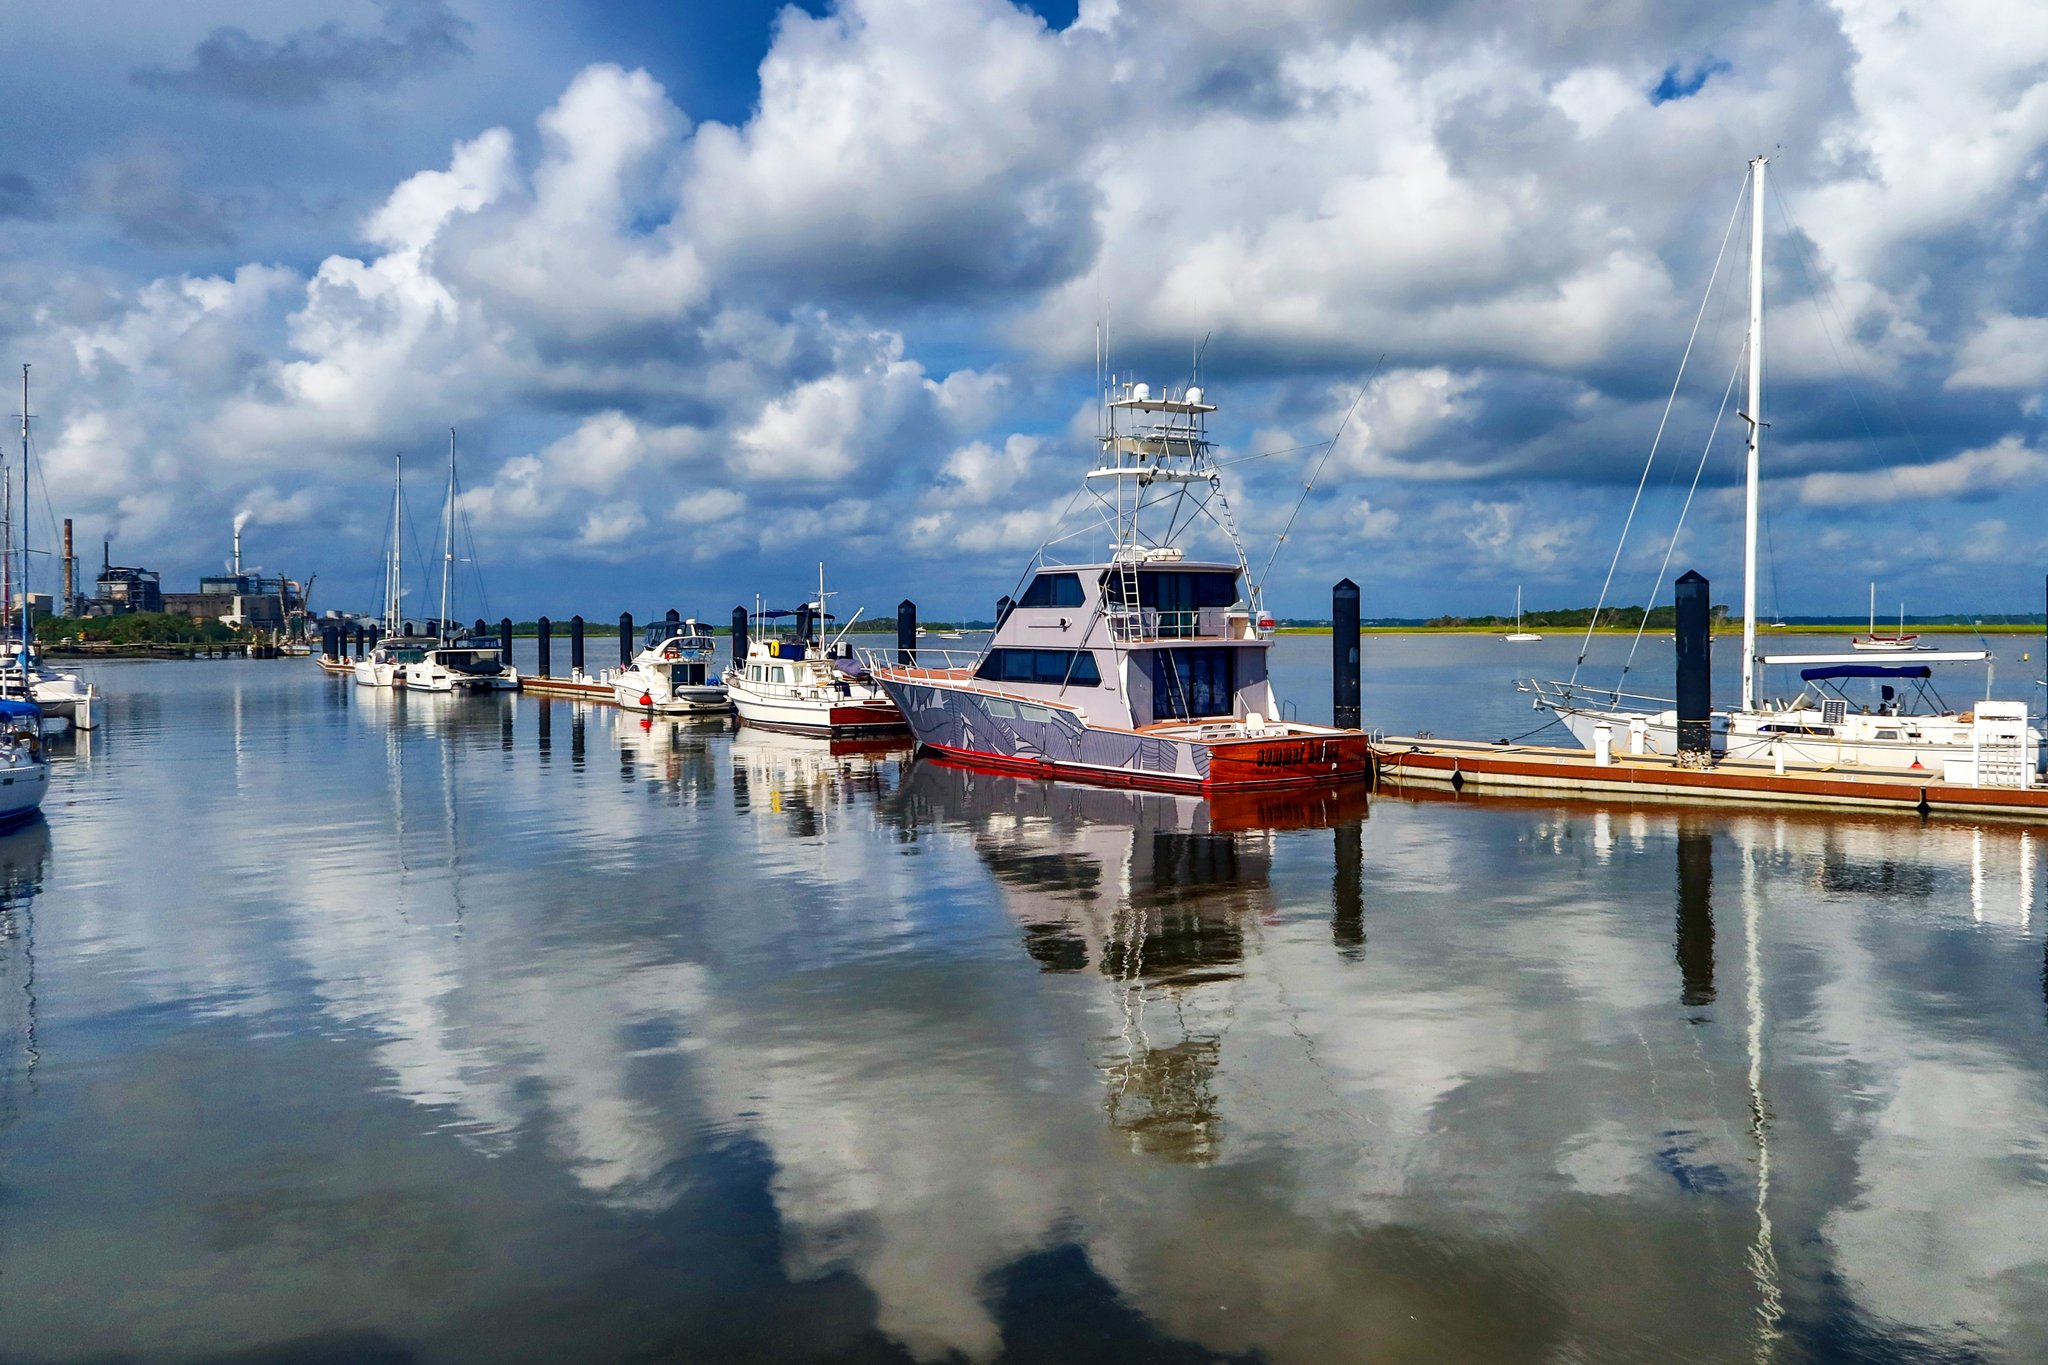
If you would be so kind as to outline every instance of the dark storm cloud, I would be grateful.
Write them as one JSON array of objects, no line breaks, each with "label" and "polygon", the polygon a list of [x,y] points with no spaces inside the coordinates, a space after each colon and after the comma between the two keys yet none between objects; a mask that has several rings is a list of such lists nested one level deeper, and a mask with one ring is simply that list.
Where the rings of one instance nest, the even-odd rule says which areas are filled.
[{"label": "dark storm cloud", "polygon": [[27,177],[16,172],[0,171],[0,219],[36,217],[41,216],[42,207],[33,182]]},{"label": "dark storm cloud", "polygon": [[271,108],[299,107],[320,103],[333,85],[356,85],[380,91],[470,53],[466,40],[472,26],[449,9],[444,0],[378,0],[382,15],[380,34],[359,33],[332,22],[267,41],[236,27],[215,28],[194,50],[190,64],[182,68],[142,67],[131,73],[132,81],[147,88],[199,93]]},{"label": "dark storm cloud", "polygon": [[174,150],[160,144],[147,144],[90,163],[81,173],[77,185],[77,205],[89,212],[107,215],[127,240],[152,247],[201,247],[230,245],[235,241],[234,222],[243,208],[239,201],[200,193],[184,184],[184,159]]}]

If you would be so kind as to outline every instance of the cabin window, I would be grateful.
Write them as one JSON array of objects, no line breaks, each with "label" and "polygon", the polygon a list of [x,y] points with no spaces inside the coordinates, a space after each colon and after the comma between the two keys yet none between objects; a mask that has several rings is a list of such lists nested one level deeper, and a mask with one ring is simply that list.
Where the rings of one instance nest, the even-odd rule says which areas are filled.
[{"label": "cabin window", "polygon": [[976,677],[992,681],[1092,687],[1101,685],[1101,678],[1093,653],[1086,651],[1010,649],[992,649],[977,670]]},{"label": "cabin window", "polygon": [[1084,603],[1084,593],[1078,573],[1062,572],[1058,573],[1041,573],[1034,579],[1016,605],[1023,607],[1081,607]]},{"label": "cabin window", "polygon": [[1228,648],[1153,650],[1151,657],[1154,715],[1159,720],[1227,716],[1234,714],[1234,652]]},{"label": "cabin window", "polygon": [[788,671],[785,667],[777,665],[771,669],[771,681],[775,683],[786,683],[788,676]]},{"label": "cabin window", "polygon": [[1876,738],[1879,740],[1898,740],[1900,737],[1900,732],[1895,729],[1881,729],[1876,732]]},{"label": "cabin window", "polygon": [[[1230,571],[1163,571],[1141,570],[1138,575],[1140,606],[1167,612],[1188,612],[1229,607],[1238,600],[1237,574]],[[1113,571],[1105,574],[1104,589],[1107,599],[1113,603],[1122,603],[1119,575]]]}]

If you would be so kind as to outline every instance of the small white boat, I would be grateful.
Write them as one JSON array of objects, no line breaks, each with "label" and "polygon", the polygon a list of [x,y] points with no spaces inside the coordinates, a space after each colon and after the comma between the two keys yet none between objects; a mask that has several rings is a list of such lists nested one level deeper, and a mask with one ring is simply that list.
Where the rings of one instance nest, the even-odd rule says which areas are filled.
[{"label": "small white boat", "polygon": [[678,623],[665,620],[647,625],[644,647],[627,666],[603,670],[599,680],[611,686],[617,704],[625,710],[662,715],[722,714],[730,710],[730,701],[716,664],[716,641],[709,629],[692,618]]},{"label": "small white boat", "polygon": [[46,723],[53,721],[81,730],[95,729],[99,696],[96,685],[82,680],[78,674],[51,670],[43,665],[38,644],[31,639],[24,650],[19,640],[12,642],[0,664],[0,697],[33,702],[41,709]]},{"label": "small white boat", "polygon": [[0,698],[0,828],[17,824],[34,816],[49,788],[49,765],[44,749],[42,712],[32,703]]},{"label": "small white boat", "polygon": [[1543,640],[1541,634],[1526,632],[1522,629],[1522,588],[1518,584],[1517,591],[1516,626],[1515,631],[1503,637],[1508,642],[1533,642]]},{"label": "small white boat", "polygon": [[828,641],[823,564],[819,566],[819,599],[798,609],[764,612],[761,619],[791,622],[793,632],[749,641],[744,658],[727,668],[724,679],[733,707],[743,724],[786,733],[839,738],[893,733],[907,728],[903,714],[842,637]]},{"label": "small white boat", "polygon": [[403,579],[401,547],[403,536],[402,455],[394,455],[394,494],[388,556],[384,566],[384,593],[382,637],[374,643],[368,655],[354,662],[351,670],[358,685],[388,689],[402,685],[404,667],[422,660],[425,649],[438,642],[434,638],[417,636],[408,631],[402,617]]}]

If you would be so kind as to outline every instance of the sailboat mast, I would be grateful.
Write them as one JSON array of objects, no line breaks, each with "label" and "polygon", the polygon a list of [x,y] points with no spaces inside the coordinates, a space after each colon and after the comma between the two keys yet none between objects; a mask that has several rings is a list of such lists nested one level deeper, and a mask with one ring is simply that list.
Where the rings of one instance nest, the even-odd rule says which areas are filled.
[{"label": "sailboat mast", "polygon": [[439,638],[444,644],[449,638],[448,621],[450,582],[452,565],[452,535],[455,491],[455,431],[451,427],[449,451],[449,481],[444,513],[444,549],[440,601]]},{"label": "sailboat mast", "polygon": [[402,608],[402,453],[394,453],[394,494],[391,557],[387,572],[385,615],[385,634],[395,636],[401,632],[400,615]]},{"label": "sailboat mast", "polygon": [[1759,511],[1760,444],[1763,425],[1761,403],[1763,367],[1763,264],[1765,157],[1759,156],[1750,162],[1752,210],[1749,296],[1748,395],[1746,416],[1749,427],[1746,467],[1743,610],[1742,710],[1753,710],[1756,703],[1756,590]]},{"label": "sailboat mast", "polygon": [[29,642],[33,626],[31,593],[29,584],[28,539],[31,500],[29,474],[30,441],[29,386],[29,365],[25,362],[22,366],[22,401],[21,424],[22,452],[22,527],[20,539],[21,571],[21,633],[19,645],[19,656],[24,688],[24,699],[27,698]]}]

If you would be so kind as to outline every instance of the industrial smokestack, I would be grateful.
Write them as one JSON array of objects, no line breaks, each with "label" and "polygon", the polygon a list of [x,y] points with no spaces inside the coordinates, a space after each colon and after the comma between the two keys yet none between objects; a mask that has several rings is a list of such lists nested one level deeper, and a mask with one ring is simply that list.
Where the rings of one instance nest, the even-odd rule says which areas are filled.
[{"label": "industrial smokestack", "polygon": [[60,606],[61,614],[67,615],[71,613],[75,597],[75,563],[72,519],[65,518],[62,525],[62,586],[63,598]]},{"label": "industrial smokestack", "polygon": [[250,518],[250,513],[240,510],[233,519],[233,544],[231,572],[239,577],[242,572],[241,551],[240,546],[242,530]]}]

